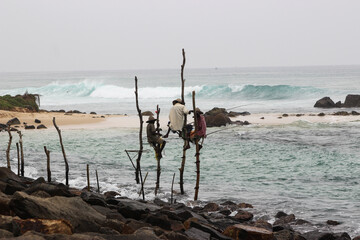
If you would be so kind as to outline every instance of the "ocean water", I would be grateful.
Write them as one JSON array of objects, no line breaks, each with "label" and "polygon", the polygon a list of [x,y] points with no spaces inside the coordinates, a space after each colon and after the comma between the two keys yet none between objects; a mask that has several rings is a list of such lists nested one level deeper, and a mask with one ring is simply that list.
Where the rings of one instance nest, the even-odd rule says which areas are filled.
[{"label": "ocean water", "polygon": [[[255,125],[217,128],[209,128],[207,133],[218,132],[208,135],[201,156],[201,174],[199,199],[205,201],[217,201],[230,200],[254,204],[255,218],[263,217],[273,222],[275,213],[281,210],[316,224],[316,228],[323,230],[346,231],[353,236],[360,235],[360,191],[359,186],[360,160],[360,121],[345,123],[311,123],[299,121],[289,125],[271,126],[259,126]],[[320,112],[313,108],[315,101],[327,95],[335,101],[344,101],[347,94],[360,94],[360,66],[257,68],[227,69],[195,69],[185,70],[187,103],[191,101],[191,91],[195,90],[197,106],[206,111],[215,106],[240,111],[248,111],[252,113],[283,113]],[[101,113],[118,113],[135,114],[134,75],[139,79],[140,106],[142,110],[154,110],[158,103],[166,117],[172,100],[180,96],[180,70],[143,70],[136,71],[54,73],[0,73],[1,94],[21,94],[26,91],[41,94],[41,108],[89,111]],[[82,129],[62,131],[66,151],[70,167],[70,185],[82,189],[86,184],[86,164],[90,164],[92,185],[95,186],[95,168],[99,173],[101,191],[114,190],[132,198],[138,198],[139,187],[134,182],[134,171],[124,149],[138,149],[138,129],[126,128]],[[64,182],[64,164],[56,130],[24,131],[25,175],[35,178],[46,175],[46,156],[43,150],[44,145],[51,151],[52,173],[56,181]],[[173,135],[169,138],[162,161],[161,190],[159,197],[165,199],[170,197],[172,175],[176,172],[175,190],[179,192],[178,175],[182,152],[182,141]],[[153,199],[156,176],[156,161],[150,146],[145,144],[146,151],[142,158],[142,171],[149,174],[145,186],[147,199]],[[176,195],[177,201],[187,201],[193,199],[195,182],[195,166],[194,147],[188,151],[184,177],[186,196]],[[6,166],[5,151],[7,145],[8,133],[0,133],[0,166]],[[16,169],[16,150],[14,144],[11,151],[13,169]],[[332,228],[324,223],[328,220],[335,220],[343,223]],[[302,226],[300,231],[309,231],[315,227]],[[14,142],[19,140],[15,134]]]}]

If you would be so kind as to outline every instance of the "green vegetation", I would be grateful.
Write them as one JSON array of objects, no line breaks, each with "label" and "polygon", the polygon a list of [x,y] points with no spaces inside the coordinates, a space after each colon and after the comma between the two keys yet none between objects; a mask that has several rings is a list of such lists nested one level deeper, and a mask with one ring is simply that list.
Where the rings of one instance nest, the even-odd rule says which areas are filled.
[{"label": "green vegetation", "polygon": [[0,96],[0,110],[7,110],[11,111],[12,110],[16,110],[16,108],[22,108],[27,109],[31,111],[39,111],[40,99],[38,94],[30,94],[26,93],[23,95],[9,96],[11,95]]}]

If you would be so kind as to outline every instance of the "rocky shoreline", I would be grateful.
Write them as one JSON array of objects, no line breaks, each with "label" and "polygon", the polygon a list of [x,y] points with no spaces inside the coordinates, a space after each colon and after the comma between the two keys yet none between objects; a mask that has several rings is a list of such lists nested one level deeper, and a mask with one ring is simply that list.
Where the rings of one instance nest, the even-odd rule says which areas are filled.
[{"label": "rocky shoreline", "polygon": [[[275,217],[275,222],[269,223],[269,219],[254,216],[253,206],[246,203],[236,203],[229,201],[219,203],[189,202],[189,204],[177,203],[172,204],[158,199],[150,202],[134,200],[121,196],[115,192],[106,192],[102,194],[92,191],[69,188],[63,184],[54,182],[48,183],[43,178],[31,179],[17,176],[9,169],[2,167],[0,171],[0,238],[13,239],[47,239],[51,240],[64,239],[153,239],[185,240],[190,239],[229,239],[300,240],[334,239],[341,240],[351,239],[347,233],[340,233],[322,232],[318,230],[302,233],[295,230],[300,226],[310,225],[315,226],[308,221],[296,218],[294,214],[287,214],[283,212],[278,212]],[[326,224],[331,225],[338,225],[338,222],[329,220]],[[360,236],[353,239],[360,239]]]}]

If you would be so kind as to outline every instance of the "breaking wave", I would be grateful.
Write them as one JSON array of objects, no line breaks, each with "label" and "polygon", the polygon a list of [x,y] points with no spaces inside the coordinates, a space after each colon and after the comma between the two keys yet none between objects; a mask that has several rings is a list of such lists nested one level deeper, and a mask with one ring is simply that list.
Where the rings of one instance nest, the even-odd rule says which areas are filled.
[{"label": "breaking wave", "polygon": [[[304,86],[278,85],[239,85],[221,84],[219,85],[212,85],[190,86],[185,88],[185,95],[190,96],[192,91],[196,91],[197,97],[203,98],[220,99],[229,99],[236,98],[240,100],[268,100],[303,99],[311,97],[318,97],[328,93],[329,90]],[[45,97],[60,98],[69,97],[84,98],[88,97],[93,98],[116,99],[129,99],[134,98],[134,88],[123,87],[121,86],[104,84],[104,82],[83,80],[83,81],[72,83],[66,83],[54,82],[45,86],[34,88],[25,88],[9,90],[4,90],[0,91],[1,94],[21,94],[26,91],[39,94]],[[180,96],[180,86],[173,87],[157,86],[152,87],[147,87],[139,88],[139,98],[145,99],[156,98],[175,98]]]}]

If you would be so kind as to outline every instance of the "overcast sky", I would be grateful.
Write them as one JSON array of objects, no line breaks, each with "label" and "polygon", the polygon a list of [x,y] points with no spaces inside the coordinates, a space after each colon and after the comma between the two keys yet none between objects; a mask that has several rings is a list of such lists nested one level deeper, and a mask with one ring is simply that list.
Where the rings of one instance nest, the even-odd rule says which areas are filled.
[{"label": "overcast sky", "polygon": [[360,0],[203,0],[145,0],[141,1],[101,0],[0,0],[0,72],[17,71],[50,71],[95,70],[148,69],[179,68],[182,60],[181,49],[185,48],[188,68],[216,67],[283,66],[314,65],[337,65],[360,64]]}]

